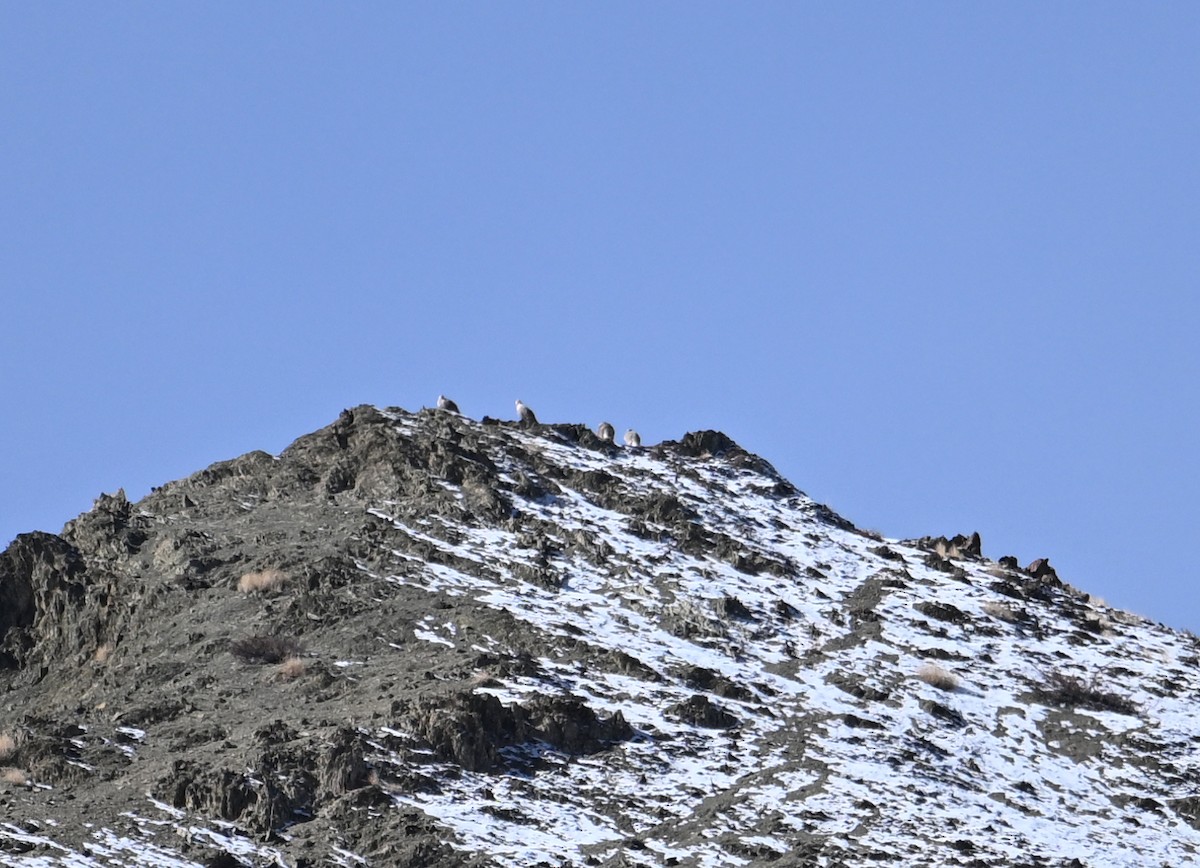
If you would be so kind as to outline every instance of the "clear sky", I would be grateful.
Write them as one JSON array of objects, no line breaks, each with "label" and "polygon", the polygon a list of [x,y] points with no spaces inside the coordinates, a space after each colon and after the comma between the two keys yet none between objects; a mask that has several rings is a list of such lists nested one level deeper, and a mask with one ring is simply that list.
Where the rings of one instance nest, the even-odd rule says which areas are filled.
[{"label": "clear sky", "polygon": [[275,452],[362,401],[419,409],[445,391],[470,415],[512,418],[519,397],[545,420],[637,427],[646,443],[716,427],[765,457],[801,488],[861,525],[898,537],[981,531],[988,556],[1049,557],[1065,580],[1140,614],[1200,631],[1197,540],[1200,206],[1200,4],[1188,3],[124,3],[0,3],[0,547],[20,531],[57,530],[105,490],[142,497],[151,487],[256,448]]}]

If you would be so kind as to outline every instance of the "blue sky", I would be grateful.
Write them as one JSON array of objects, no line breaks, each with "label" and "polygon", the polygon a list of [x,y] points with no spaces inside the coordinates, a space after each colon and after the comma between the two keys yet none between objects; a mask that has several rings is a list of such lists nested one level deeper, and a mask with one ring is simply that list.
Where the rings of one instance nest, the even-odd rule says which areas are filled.
[{"label": "blue sky", "polygon": [[470,415],[510,417],[519,396],[543,419],[635,426],[648,444],[701,428],[720,428],[856,523],[896,537],[981,531],[988,556],[1049,557],[1066,581],[1155,619],[1200,631],[1200,595],[1195,552],[1200,213],[1200,6],[1185,3],[605,4],[152,3],[0,5],[0,279],[4,283],[0,353],[0,545],[27,529],[53,530],[120,485],[132,495],[255,448],[277,451],[361,401],[419,409],[445,391]]}]

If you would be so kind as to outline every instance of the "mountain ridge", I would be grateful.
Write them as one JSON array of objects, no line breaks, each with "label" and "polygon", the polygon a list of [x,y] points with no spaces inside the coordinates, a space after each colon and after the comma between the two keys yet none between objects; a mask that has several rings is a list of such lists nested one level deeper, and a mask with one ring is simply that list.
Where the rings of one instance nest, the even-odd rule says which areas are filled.
[{"label": "mountain ridge", "polygon": [[1190,862],[1200,841],[1195,745],[1196,638],[1111,608],[1060,581],[1046,562],[987,561],[977,535],[892,541],[853,527],[719,431],[696,432],[650,447],[620,449],[579,425],[524,425],[439,411],[359,406],[274,456],[254,451],[157,488],[136,504],[109,494],[57,534],[22,534],[0,557],[0,766],[0,864],[775,865],[1178,865]]}]

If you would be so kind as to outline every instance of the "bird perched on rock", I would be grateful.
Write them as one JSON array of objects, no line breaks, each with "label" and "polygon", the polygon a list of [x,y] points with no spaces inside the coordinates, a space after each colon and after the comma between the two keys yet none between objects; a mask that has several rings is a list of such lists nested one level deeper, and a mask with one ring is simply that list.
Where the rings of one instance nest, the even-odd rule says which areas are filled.
[{"label": "bird perched on rock", "polygon": [[625,444],[630,447],[641,447],[641,439],[639,434],[632,428],[625,431],[624,440]]},{"label": "bird perched on rock", "polygon": [[437,408],[440,410],[447,411],[458,414],[461,414],[459,408],[455,402],[443,395],[439,395],[437,403]]},{"label": "bird perched on rock", "polygon": [[520,421],[524,425],[537,425],[538,421],[533,411],[518,398],[516,401],[516,408]]},{"label": "bird perched on rock", "polygon": [[601,440],[607,442],[615,442],[615,429],[613,425],[608,422],[603,422],[598,426],[597,433]]}]

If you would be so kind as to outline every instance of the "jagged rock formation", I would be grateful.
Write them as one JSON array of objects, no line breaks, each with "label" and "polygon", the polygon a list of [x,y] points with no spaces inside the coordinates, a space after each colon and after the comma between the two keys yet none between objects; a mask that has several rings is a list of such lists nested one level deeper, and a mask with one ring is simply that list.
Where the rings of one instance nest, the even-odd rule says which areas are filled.
[{"label": "jagged rock formation", "polygon": [[709,430],[633,452],[582,426],[471,420],[445,412],[357,407],[275,456],[256,451],[164,486],[137,503],[107,494],[59,534],[23,534],[0,557],[0,865],[781,865],[1133,866],[1194,863],[1200,839],[1196,639],[1103,606],[1063,582],[1044,558],[1021,570],[1014,559],[986,560],[978,534],[882,541],[814,502],[723,434]]}]

